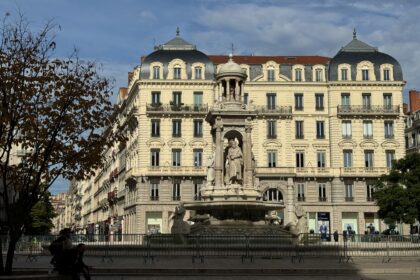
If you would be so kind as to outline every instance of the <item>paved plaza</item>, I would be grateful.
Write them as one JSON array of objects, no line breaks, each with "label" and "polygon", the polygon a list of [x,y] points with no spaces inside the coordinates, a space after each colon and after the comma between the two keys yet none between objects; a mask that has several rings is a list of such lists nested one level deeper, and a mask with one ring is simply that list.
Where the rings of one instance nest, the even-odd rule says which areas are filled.
[{"label": "paved plaza", "polygon": [[[292,263],[290,258],[269,259],[255,258],[252,263],[248,258],[242,262],[240,258],[205,258],[203,263],[198,259],[194,264],[190,258],[184,257],[158,258],[153,261],[149,260],[145,262],[143,258],[127,257],[116,257],[104,260],[100,257],[87,257],[84,261],[92,267],[92,279],[152,279],[239,279],[243,280],[250,279],[309,279],[313,280],[320,279],[409,279],[420,279],[420,258],[393,258],[389,263],[383,263],[381,258],[355,258],[347,263],[339,263],[338,259],[332,258],[305,258],[300,263],[296,261]],[[29,274],[39,274],[30,279],[61,279],[52,275],[48,276],[48,271],[51,271],[50,256],[41,256],[32,262],[28,261],[26,256],[18,256],[15,262],[15,269],[22,272],[26,271]]]}]

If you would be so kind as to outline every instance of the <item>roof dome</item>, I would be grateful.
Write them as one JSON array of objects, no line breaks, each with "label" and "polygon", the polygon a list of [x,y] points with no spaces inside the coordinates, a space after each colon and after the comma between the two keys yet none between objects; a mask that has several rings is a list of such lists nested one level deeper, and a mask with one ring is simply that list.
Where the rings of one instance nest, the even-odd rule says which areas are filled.
[{"label": "roof dome", "polygon": [[403,77],[401,67],[398,61],[391,56],[387,54],[381,52],[376,48],[369,45],[357,39],[355,30],[353,33],[353,39],[346,46],[342,47],[338,53],[332,58],[329,64],[328,74],[330,81],[334,81],[338,80],[338,66],[341,64],[350,64],[352,67],[351,76],[354,81],[356,74],[356,68],[357,64],[363,61],[371,61],[374,65],[374,70],[376,74],[376,77],[379,77],[380,65],[385,64],[389,64],[393,65],[394,81],[402,81]]},{"label": "roof dome", "polygon": [[232,55],[230,53],[229,57],[229,61],[227,63],[220,65],[220,68],[218,69],[217,76],[224,76],[228,75],[241,76],[245,76],[246,78],[246,72],[240,66],[240,65],[233,61]]}]

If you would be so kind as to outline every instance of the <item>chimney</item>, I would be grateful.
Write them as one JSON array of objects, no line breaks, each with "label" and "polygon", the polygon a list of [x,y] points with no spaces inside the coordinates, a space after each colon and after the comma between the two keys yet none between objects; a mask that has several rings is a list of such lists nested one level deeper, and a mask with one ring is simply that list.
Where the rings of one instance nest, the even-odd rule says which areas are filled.
[{"label": "chimney", "polygon": [[413,113],[420,109],[420,91],[413,89],[409,91],[410,110],[411,113]]}]

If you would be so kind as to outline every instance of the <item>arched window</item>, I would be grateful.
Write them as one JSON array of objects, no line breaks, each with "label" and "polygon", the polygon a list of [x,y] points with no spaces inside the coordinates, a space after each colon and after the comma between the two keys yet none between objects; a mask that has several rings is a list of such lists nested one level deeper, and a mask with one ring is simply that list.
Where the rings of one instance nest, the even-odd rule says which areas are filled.
[{"label": "arched window", "polygon": [[196,67],[195,68],[195,79],[202,79],[202,67],[198,66]]},{"label": "arched window", "polygon": [[173,75],[173,79],[181,79],[181,66],[179,65],[175,65],[173,69],[174,69]]},{"label": "arched window", "polygon": [[283,197],[281,191],[275,188],[271,188],[266,191],[265,192],[263,196],[263,200],[266,201],[279,202],[283,202]]}]

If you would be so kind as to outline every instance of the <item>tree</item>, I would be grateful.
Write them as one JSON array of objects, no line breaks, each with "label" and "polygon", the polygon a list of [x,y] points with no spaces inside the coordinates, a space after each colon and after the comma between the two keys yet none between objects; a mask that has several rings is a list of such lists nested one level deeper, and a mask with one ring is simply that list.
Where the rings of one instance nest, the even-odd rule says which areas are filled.
[{"label": "tree", "polygon": [[409,224],[413,224],[416,219],[420,221],[420,154],[415,153],[407,155],[407,156],[395,162],[389,174],[383,175],[378,182],[374,196],[377,204],[380,208],[378,212],[380,218],[384,219],[387,224],[393,225],[397,222],[403,222]]},{"label": "tree", "polygon": [[45,194],[32,208],[27,221],[25,224],[25,234],[34,235],[45,234],[49,233],[54,226],[52,220],[56,215],[55,211],[51,203],[50,198],[50,193],[46,192]]},{"label": "tree", "polygon": [[103,162],[102,151],[117,138],[111,129],[103,130],[111,125],[114,109],[109,100],[111,93],[110,81],[99,75],[95,63],[78,59],[77,50],[68,58],[53,58],[56,44],[52,35],[55,26],[49,22],[37,33],[33,32],[25,19],[20,15],[16,21],[10,20],[11,16],[7,13],[0,27],[1,38],[0,43],[0,213],[0,227],[9,237],[5,264],[0,254],[0,274],[10,274],[12,270],[13,258],[15,247],[24,230],[28,214],[37,202],[45,195],[49,188],[60,175],[70,180],[88,179]]}]

